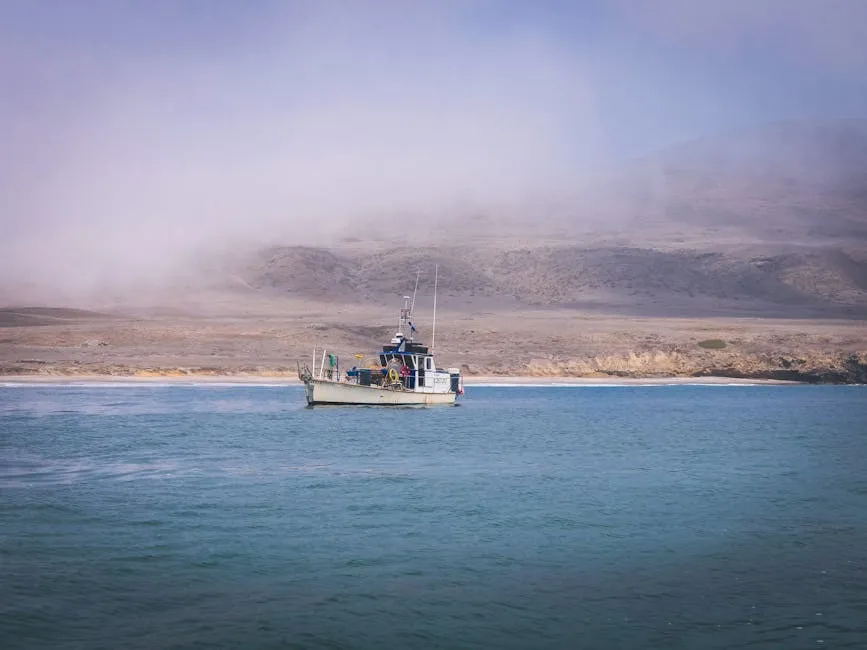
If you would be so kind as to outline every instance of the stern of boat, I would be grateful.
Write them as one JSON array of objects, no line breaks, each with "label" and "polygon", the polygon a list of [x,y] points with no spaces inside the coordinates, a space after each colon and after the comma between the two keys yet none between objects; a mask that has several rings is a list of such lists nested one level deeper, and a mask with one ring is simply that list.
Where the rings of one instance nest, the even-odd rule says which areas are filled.
[{"label": "stern of boat", "polygon": [[306,400],[308,405],[313,405],[315,401],[314,387],[314,383],[312,371],[306,366],[301,366],[299,363],[298,368],[298,377],[304,386]]}]

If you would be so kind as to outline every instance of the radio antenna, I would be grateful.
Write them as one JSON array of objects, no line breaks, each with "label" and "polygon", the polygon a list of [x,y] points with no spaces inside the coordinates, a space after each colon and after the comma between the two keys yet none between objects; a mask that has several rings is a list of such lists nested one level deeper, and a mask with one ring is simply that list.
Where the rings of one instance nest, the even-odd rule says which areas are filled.
[{"label": "radio antenna", "polygon": [[420,274],[420,270],[417,271],[417,276],[411,304],[410,309],[410,316],[412,315],[414,308],[419,281]]},{"label": "radio antenna", "polygon": [[435,348],[436,317],[437,292],[438,274],[438,264],[435,267],[435,284],[434,289],[433,312],[432,334],[431,349],[431,353],[433,353]]}]

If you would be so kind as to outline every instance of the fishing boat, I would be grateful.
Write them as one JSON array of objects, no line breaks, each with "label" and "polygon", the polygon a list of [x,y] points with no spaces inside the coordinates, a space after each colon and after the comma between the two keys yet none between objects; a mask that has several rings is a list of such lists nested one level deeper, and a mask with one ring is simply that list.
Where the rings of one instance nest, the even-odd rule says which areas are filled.
[{"label": "fishing boat", "polygon": [[371,405],[394,406],[425,405],[454,405],[458,396],[463,394],[463,385],[460,370],[456,368],[442,370],[436,367],[434,351],[436,328],[436,288],[439,269],[435,271],[433,320],[430,348],[415,339],[417,329],[412,320],[418,286],[418,274],[412,298],[404,295],[395,335],[381,350],[370,357],[368,363],[361,363],[365,355],[355,354],[356,363],[341,376],[339,356],[322,349],[321,356],[315,348],[310,366],[298,364],[298,376],[304,385],[307,405]]}]

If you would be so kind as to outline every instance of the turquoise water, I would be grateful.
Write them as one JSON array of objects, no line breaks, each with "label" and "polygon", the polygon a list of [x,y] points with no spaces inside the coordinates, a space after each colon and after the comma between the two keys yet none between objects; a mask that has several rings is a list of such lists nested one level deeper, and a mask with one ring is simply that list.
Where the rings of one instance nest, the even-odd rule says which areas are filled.
[{"label": "turquoise water", "polygon": [[497,388],[470,387],[461,407],[389,410],[341,407],[306,409],[298,387],[86,386],[0,387],[0,648],[371,648],[867,648],[867,388],[822,386]]}]

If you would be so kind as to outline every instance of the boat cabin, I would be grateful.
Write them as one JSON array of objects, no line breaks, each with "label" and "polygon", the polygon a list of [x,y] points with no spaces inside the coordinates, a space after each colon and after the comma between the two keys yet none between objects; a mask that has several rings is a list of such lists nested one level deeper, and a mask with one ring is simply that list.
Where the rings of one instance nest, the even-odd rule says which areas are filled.
[{"label": "boat cabin", "polygon": [[406,339],[402,333],[398,332],[389,345],[383,345],[383,351],[379,356],[380,365],[385,375],[392,367],[397,371],[404,386],[411,390],[417,387],[425,387],[434,383],[425,380],[427,375],[432,375],[437,372],[434,357],[430,354],[427,346]]},{"label": "boat cabin", "polygon": [[[400,328],[388,345],[382,345],[382,351],[378,355],[378,369],[375,362],[368,368],[353,368],[346,372],[346,381],[363,385],[427,393],[461,392],[459,369],[440,370],[436,366],[433,352],[425,345],[414,341],[412,337],[415,327],[408,318],[412,309],[406,306],[401,311]],[[410,339],[405,336],[402,331],[410,331]]]}]

